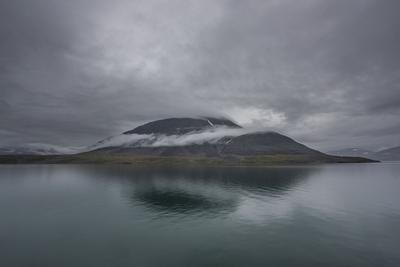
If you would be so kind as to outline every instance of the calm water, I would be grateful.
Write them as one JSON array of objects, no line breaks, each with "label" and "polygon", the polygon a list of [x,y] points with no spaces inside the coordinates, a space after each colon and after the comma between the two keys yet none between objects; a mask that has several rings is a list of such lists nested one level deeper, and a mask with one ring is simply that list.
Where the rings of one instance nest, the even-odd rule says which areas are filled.
[{"label": "calm water", "polygon": [[400,266],[400,164],[351,164],[303,167],[240,168],[188,169],[137,169],[127,166],[26,165],[22,166],[0,166],[0,266],[14,267],[35,266],[97,266],[320,266]]}]

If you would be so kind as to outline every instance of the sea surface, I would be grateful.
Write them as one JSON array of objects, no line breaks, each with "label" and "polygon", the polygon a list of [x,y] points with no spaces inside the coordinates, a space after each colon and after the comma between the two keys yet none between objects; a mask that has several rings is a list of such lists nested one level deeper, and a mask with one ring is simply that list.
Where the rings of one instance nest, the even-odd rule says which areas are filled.
[{"label": "sea surface", "polygon": [[371,164],[345,164],[314,166],[251,168],[136,168],[131,166],[79,165],[0,165],[0,266],[13,267],[38,266],[108,267],[129,266],[274,266],[336,266],[400,267],[400,163],[376,163]]}]

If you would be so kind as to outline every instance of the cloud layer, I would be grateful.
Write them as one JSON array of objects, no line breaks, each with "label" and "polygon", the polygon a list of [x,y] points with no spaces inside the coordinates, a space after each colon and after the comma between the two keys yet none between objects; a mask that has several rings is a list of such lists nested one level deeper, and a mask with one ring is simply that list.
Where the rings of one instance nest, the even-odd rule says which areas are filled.
[{"label": "cloud layer", "polygon": [[[172,146],[200,145],[205,143],[214,144],[219,142],[224,138],[234,137],[252,132],[252,130],[240,128],[230,128],[221,126],[219,127],[208,128],[202,131],[191,132],[186,134],[180,135],[149,134],[122,134],[108,138],[92,146],[90,146],[88,150],[92,150],[107,147],[119,146],[128,147],[149,147]],[[224,141],[230,141],[228,139]]]},{"label": "cloud layer", "polygon": [[279,131],[319,149],[336,149],[352,146],[375,148],[398,145],[400,137],[400,53],[397,46],[400,42],[399,0],[322,1],[318,0],[252,0],[248,1],[226,0],[122,0],[116,1],[94,0],[17,0],[0,2],[0,146],[27,143],[46,143],[68,146],[88,145],[107,136],[116,135],[146,121],[173,116],[224,115],[233,118],[245,126]]}]

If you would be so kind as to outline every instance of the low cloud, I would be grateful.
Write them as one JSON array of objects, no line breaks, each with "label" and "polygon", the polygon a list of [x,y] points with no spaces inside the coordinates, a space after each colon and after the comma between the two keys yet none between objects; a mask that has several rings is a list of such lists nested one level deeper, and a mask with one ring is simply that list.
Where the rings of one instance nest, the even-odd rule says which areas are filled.
[{"label": "low cloud", "polygon": [[4,155],[13,154],[27,155],[31,154],[42,155],[47,155],[74,154],[86,151],[86,147],[64,147],[56,145],[40,143],[30,143],[26,144],[22,144],[17,146],[4,147],[0,148],[0,154]]},{"label": "low cloud", "polygon": [[128,147],[148,147],[171,146],[182,146],[208,143],[213,144],[217,143],[222,139],[226,137],[234,137],[255,131],[250,129],[235,129],[224,127],[214,127],[203,131],[193,132],[182,135],[147,134],[123,134],[103,140],[93,146],[90,146],[89,149],[92,150],[107,147],[119,146]]}]

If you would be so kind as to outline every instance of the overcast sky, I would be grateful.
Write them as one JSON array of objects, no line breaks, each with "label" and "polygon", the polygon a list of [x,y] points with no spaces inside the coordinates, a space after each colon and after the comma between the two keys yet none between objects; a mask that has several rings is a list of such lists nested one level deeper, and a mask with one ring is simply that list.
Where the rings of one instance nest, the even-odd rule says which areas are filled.
[{"label": "overcast sky", "polygon": [[36,142],[67,146],[89,145],[105,137],[128,130],[146,121],[174,116],[215,115],[228,116],[244,126],[279,131],[313,147],[325,150],[357,146],[375,149],[400,145],[400,1],[396,0],[261,0],[257,1],[229,0],[114,0],[0,0],[0,145],[11,145]]}]

